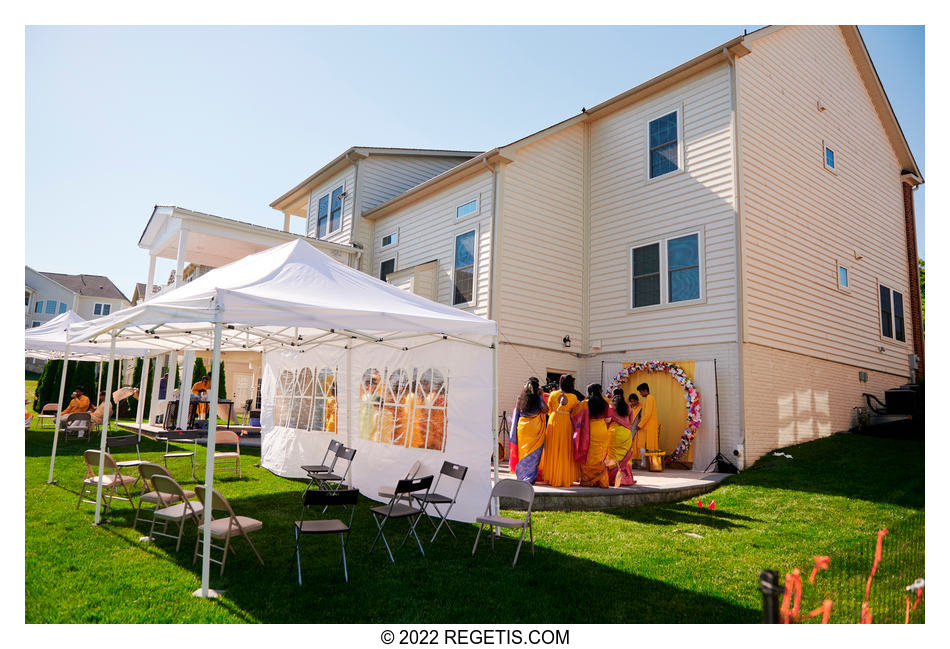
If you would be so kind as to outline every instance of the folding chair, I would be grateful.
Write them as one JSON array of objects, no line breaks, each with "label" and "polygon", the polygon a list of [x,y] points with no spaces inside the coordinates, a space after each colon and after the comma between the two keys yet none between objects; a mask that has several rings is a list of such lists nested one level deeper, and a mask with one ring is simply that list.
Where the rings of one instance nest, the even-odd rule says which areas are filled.
[{"label": "folding chair", "polygon": [[[490,530],[495,526],[512,529],[521,527],[521,533],[512,566],[516,566],[526,527],[529,531],[532,553],[534,554],[533,530],[531,522],[531,510],[535,493],[532,485],[524,481],[511,479],[505,479],[497,482],[492,490],[490,498],[484,516],[477,517],[475,522],[480,525],[472,553],[474,557],[483,527],[488,524]],[[492,500],[496,498],[510,498],[526,502],[527,510],[525,519],[510,518],[491,513]],[[494,533],[490,531],[492,545],[494,549]]]},{"label": "folding chair", "polygon": [[[422,469],[422,465],[421,461],[415,461],[411,466],[404,479],[411,479],[416,477]],[[395,486],[384,486],[379,488],[378,493],[379,497],[389,499],[393,497],[395,490]]]},{"label": "folding chair", "polygon": [[[415,537],[421,553],[425,556],[424,551],[415,530],[416,525],[424,510],[412,506],[411,494],[425,491],[427,496],[434,477],[430,475],[425,477],[402,480],[398,481],[388,505],[377,506],[370,509],[378,529],[378,532],[369,551],[370,555],[381,536],[390,558],[394,564],[394,559],[386,538],[383,532],[383,528],[390,519],[409,518],[409,529],[400,546],[404,545],[410,534]],[[408,496],[405,504],[399,502],[402,498]]]},{"label": "folding chair", "polygon": [[[177,538],[176,553],[180,548],[184,525],[189,520],[193,520],[197,526],[201,524],[200,516],[203,511],[203,506],[201,502],[191,501],[180,485],[170,476],[161,473],[157,473],[152,476],[152,487],[157,494],[162,494],[168,499],[176,503],[153,511],[152,523],[148,537],[148,543],[152,541],[153,536],[164,536],[170,538]],[[178,535],[167,534],[167,527],[170,522],[178,523]],[[156,522],[163,522],[162,532],[155,531]]]},{"label": "folding chair", "polygon": [[168,459],[173,458],[182,458],[186,457],[190,459],[191,465],[192,480],[195,480],[195,459],[198,441],[197,439],[185,439],[187,438],[176,439],[176,442],[187,443],[193,443],[194,447],[192,451],[174,451],[170,452],[170,437],[165,437],[166,445],[165,453],[163,455],[163,463],[166,468]]},{"label": "folding chair", "polygon": [[[175,503],[175,496],[157,491],[151,488],[151,479],[156,475],[164,475],[168,477],[172,477],[166,468],[158,464],[143,462],[137,466],[143,485],[133,525],[135,530],[141,513],[143,502],[155,505],[155,509],[163,508]],[[186,499],[195,498],[195,491],[183,490]]]},{"label": "folding chair", "polygon": [[[427,512],[426,518],[435,529],[433,536],[429,543],[434,541],[443,523],[452,535],[457,538],[447,520],[448,515],[455,503],[463,481],[467,472],[468,468],[464,466],[446,461],[443,464],[435,484],[432,489],[434,493],[429,493],[425,497],[413,496],[425,511],[427,505],[432,505],[440,519],[438,525],[433,523]],[[436,492],[443,476],[457,480],[456,490],[452,496],[443,495]],[[448,505],[447,509],[443,512],[439,509],[439,505]]]},{"label": "folding chair", "polygon": [[106,438],[106,450],[112,454],[113,449],[134,446],[137,457],[135,460],[128,460],[118,461],[117,464],[120,468],[136,467],[142,464],[139,446],[139,441],[137,435],[127,435],[129,436],[111,437]]},{"label": "folding chair", "polygon": [[[356,448],[348,448],[342,445],[336,450],[336,455],[331,465],[331,469],[326,472],[319,472],[311,474],[311,484],[316,483],[318,490],[339,490],[345,483],[352,464],[356,452]],[[340,472],[335,468],[338,460],[342,460],[346,462],[346,467],[344,471]]]},{"label": "folding chair", "polygon": [[[236,516],[226,498],[216,490],[212,490],[212,511],[205,513],[204,521],[198,528],[198,537],[196,541],[193,563],[204,553],[199,554],[199,548],[203,541],[205,525],[210,524],[211,535],[212,539],[225,539],[225,546],[215,546],[212,541],[209,552],[210,561],[222,565],[219,573],[223,575],[228,549],[234,551],[230,544],[230,537],[240,535],[246,539],[261,565],[265,564],[248,535],[251,532],[262,529],[263,523],[258,520],[243,516]],[[196,485],[197,498],[204,504],[206,492],[204,485]],[[210,518],[214,511],[226,511],[229,516],[216,519]],[[210,551],[215,549],[223,551],[221,561],[215,560]]]},{"label": "folding chair", "polygon": [[58,407],[57,403],[48,403],[42,406],[40,413],[37,415],[41,427],[44,422],[49,422],[50,426],[51,427],[55,426],[55,420]]},{"label": "folding chair", "polygon": [[[76,509],[84,502],[94,504],[96,500],[88,500],[84,498],[87,488],[92,490],[92,495],[94,499],[100,479],[102,483],[102,495],[104,500],[108,492],[108,499],[103,506],[102,513],[104,514],[111,504],[113,497],[131,502],[132,498],[128,488],[128,484],[134,484],[138,478],[122,475],[116,462],[112,456],[95,449],[89,449],[84,452],[83,457],[86,467],[86,471],[80,491]],[[104,455],[103,464],[103,472],[101,476],[97,475],[101,455]],[[126,497],[114,495],[118,486],[125,490]]]},{"label": "folding chair", "polygon": [[[313,474],[328,472],[332,472],[335,464],[337,450],[344,445],[336,440],[331,440],[320,464],[316,465],[302,465],[301,469],[305,471],[311,479],[306,488],[309,489],[314,481]],[[331,453],[333,456],[333,461],[331,465],[327,465],[326,462]]]},{"label": "folding chair", "polygon": [[230,461],[220,468],[227,470],[234,470],[238,477],[241,477],[240,451],[240,436],[234,432],[227,430],[218,430],[216,433],[216,447],[221,444],[235,444],[237,450],[233,451],[215,451],[214,456],[214,471],[216,472],[219,467],[219,460]]},{"label": "folding chair", "polygon": [[93,430],[93,423],[90,412],[78,412],[76,413],[68,413],[61,421],[60,433],[64,435],[64,439],[68,439],[70,434],[74,434],[79,438],[87,434],[91,437]]},{"label": "folding chair", "polygon": [[[331,491],[309,490],[305,492],[301,520],[295,521],[294,527],[295,537],[295,553],[298,577],[298,584],[302,585],[301,565],[299,548],[301,536],[311,534],[340,534],[342,559],[345,579],[348,583],[348,577],[345,551],[346,543],[351,529],[359,494],[357,488],[337,491]],[[339,519],[304,520],[304,515],[309,508],[321,506],[324,508],[340,506],[350,508],[349,522],[345,523]]]}]

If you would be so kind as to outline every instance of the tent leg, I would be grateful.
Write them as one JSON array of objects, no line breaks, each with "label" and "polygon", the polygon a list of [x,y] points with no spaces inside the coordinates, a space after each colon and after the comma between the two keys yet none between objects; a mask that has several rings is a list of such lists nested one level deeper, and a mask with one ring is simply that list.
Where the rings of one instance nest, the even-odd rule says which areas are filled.
[{"label": "tent leg", "polygon": [[[95,517],[94,524],[98,526],[101,522],[101,502],[103,481],[102,477],[104,468],[104,455],[106,451],[106,444],[108,436],[108,425],[110,418],[111,394],[107,394],[104,408],[103,419],[104,426],[100,436],[100,458],[98,470],[98,474]],[[111,331],[110,353],[107,376],[107,391],[111,388],[113,377],[115,356],[116,334],[116,330]]]},{"label": "tent leg", "polygon": [[136,423],[138,430],[138,441],[141,442],[143,417],[144,413],[144,405],[146,397],[150,360],[150,356],[144,356],[140,379],[139,396],[137,406]]},{"label": "tent leg", "polygon": [[[497,484],[499,477],[498,434],[494,427],[498,419],[498,336],[495,336],[494,342],[492,348],[493,372],[493,388],[492,419],[491,427],[493,438],[492,444],[493,450],[493,467],[494,479],[493,484]],[[499,510],[499,501],[496,497],[494,504],[496,515]],[[494,534],[500,534],[499,528],[495,527]]]},{"label": "tent leg", "polygon": [[49,474],[47,484],[54,484],[53,474],[58,442],[58,438],[61,421],[62,402],[63,401],[69,354],[69,343],[67,342],[65,347],[63,361],[63,367],[57,405],[57,411],[55,420],[52,453]]},{"label": "tent leg", "polygon": [[218,596],[209,587],[210,576],[211,520],[213,484],[214,474],[214,458],[216,439],[218,389],[219,391],[222,326],[220,319],[220,313],[216,313],[214,328],[214,338],[212,360],[212,379],[209,398],[208,437],[206,450],[205,477],[204,525],[203,538],[205,551],[202,558],[202,579],[200,592],[196,590],[193,594],[205,598]]}]

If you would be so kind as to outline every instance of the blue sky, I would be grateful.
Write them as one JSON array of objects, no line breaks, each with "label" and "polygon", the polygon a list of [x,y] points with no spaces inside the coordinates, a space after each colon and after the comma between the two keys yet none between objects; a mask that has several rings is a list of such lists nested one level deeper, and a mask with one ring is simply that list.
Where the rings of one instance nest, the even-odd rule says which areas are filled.
[{"label": "blue sky", "polygon": [[[253,27],[217,28],[28,27],[26,33],[26,263],[39,271],[106,274],[130,297],[135,283],[146,279],[148,258],[136,244],[154,204],[170,204],[279,228],[283,218],[267,204],[351,145],[398,146],[484,150],[507,143],[559,121],[665,71],[757,25],[705,27],[505,27],[411,28]],[[924,173],[924,28],[869,26],[860,29],[912,150]],[[924,253],[924,189],[916,192],[920,254]],[[157,279],[166,279],[173,262],[160,262]]]}]

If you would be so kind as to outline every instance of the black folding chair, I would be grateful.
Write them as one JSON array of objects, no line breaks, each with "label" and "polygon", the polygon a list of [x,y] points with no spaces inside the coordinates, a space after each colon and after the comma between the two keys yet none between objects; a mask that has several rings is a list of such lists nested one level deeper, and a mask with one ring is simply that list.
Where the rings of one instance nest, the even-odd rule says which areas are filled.
[{"label": "black folding chair", "polygon": [[[390,558],[394,564],[394,559],[386,538],[383,532],[383,528],[390,519],[407,518],[409,522],[409,529],[400,546],[404,545],[410,534],[415,537],[421,553],[425,556],[421,543],[415,531],[420,516],[424,513],[423,508],[412,507],[412,494],[424,491],[427,496],[433,481],[432,475],[419,478],[399,480],[388,504],[371,508],[378,531],[369,552],[371,554],[381,536]],[[407,503],[399,502],[402,498],[408,496]]]},{"label": "black folding chair", "polygon": [[[438,515],[439,521],[438,525],[434,524],[427,512],[426,518],[435,529],[434,536],[430,539],[430,543],[434,541],[443,523],[455,539],[457,537],[446,519],[455,503],[463,481],[467,472],[468,468],[464,466],[446,461],[443,464],[435,484],[432,489],[433,493],[429,493],[424,496],[413,496],[425,511],[427,505],[431,505]],[[455,492],[450,496],[439,494],[437,490],[443,476],[457,480]],[[443,513],[438,506],[443,504],[448,506]]]},{"label": "black folding chair", "polygon": [[[301,469],[305,471],[310,479],[306,489],[310,488],[314,482],[314,475],[320,473],[333,472],[337,457],[337,450],[342,447],[342,443],[336,440],[331,440],[320,464],[316,465],[302,465]],[[333,459],[330,465],[326,464],[327,459],[332,453]]]},{"label": "black folding chair", "polygon": [[[304,493],[304,500],[300,520],[294,522],[295,542],[294,554],[296,559],[298,578],[298,584],[302,585],[302,579],[299,547],[301,536],[312,534],[339,534],[341,542],[341,560],[343,565],[345,581],[348,581],[348,576],[345,551],[346,543],[351,529],[359,494],[358,489],[346,489],[348,490],[331,491],[309,490]],[[350,507],[349,521],[345,523],[338,519],[313,519],[305,520],[304,515],[310,507],[322,507],[324,512],[329,507]]]},{"label": "black folding chair", "polygon": [[[337,450],[329,471],[323,472],[316,472],[311,475],[311,482],[308,486],[308,490],[311,485],[316,484],[318,490],[339,490],[344,485],[349,472],[352,465],[352,461],[355,456],[356,449],[352,448],[348,448],[341,445]],[[346,462],[346,467],[344,471],[340,472],[335,468],[339,460]]]},{"label": "black folding chair", "polygon": [[117,461],[117,466],[121,468],[136,467],[143,463],[140,453],[138,435],[126,435],[128,436],[111,437],[107,437],[106,442],[106,448],[109,453],[114,455],[114,450],[127,447],[134,447],[136,453],[137,459],[133,460],[129,460]]}]

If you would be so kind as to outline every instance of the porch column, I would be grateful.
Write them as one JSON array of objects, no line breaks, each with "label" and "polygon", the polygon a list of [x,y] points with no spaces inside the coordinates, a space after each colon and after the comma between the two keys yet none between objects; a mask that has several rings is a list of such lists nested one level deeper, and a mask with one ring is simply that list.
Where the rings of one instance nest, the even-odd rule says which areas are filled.
[{"label": "porch column", "polygon": [[180,394],[178,409],[177,427],[183,430],[187,429],[191,390],[195,357],[195,350],[185,350],[183,355],[182,366],[182,374]]},{"label": "porch column", "polygon": [[[175,389],[175,381],[178,368],[178,352],[177,350],[170,353],[169,358],[169,366],[168,370],[169,374],[169,379],[167,384],[165,404],[173,400],[172,396]],[[169,425],[174,425],[173,421]]]},{"label": "porch column", "polygon": [[284,216],[283,231],[290,232],[290,226],[291,214],[287,212],[284,212],[283,215]]},{"label": "porch column", "polygon": [[143,301],[147,300],[151,295],[154,282],[154,278],[156,266],[156,256],[153,254],[149,254],[149,263],[146,287],[144,296],[141,297]]},{"label": "porch column", "polygon": [[182,284],[182,275],[185,265],[185,257],[187,246],[188,231],[182,228],[179,233],[179,239],[177,252],[175,280],[174,286],[177,288]]}]

